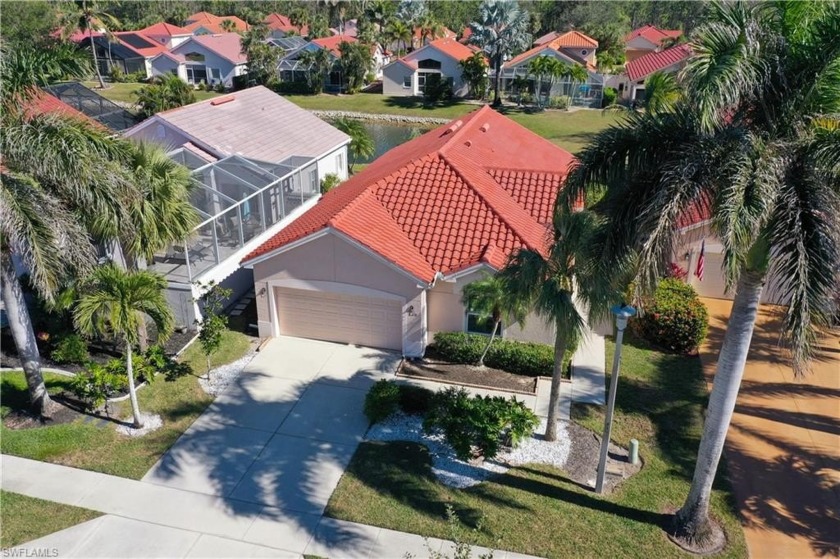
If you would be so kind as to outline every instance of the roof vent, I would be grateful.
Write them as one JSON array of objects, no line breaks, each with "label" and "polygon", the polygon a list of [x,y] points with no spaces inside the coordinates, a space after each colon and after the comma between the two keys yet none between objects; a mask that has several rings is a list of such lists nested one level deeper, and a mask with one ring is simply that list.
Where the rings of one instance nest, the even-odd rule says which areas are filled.
[{"label": "roof vent", "polygon": [[490,127],[490,123],[489,122],[483,124],[480,129],[483,132],[488,132]]},{"label": "roof vent", "polygon": [[236,98],[232,95],[231,95],[223,97],[212,100],[210,104],[213,106],[216,106],[228,103],[234,101]]},{"label": "roof vent", "polygon": [[464,145],[467,147],[471,147],[472,143],[471,140],[467,140]]}]

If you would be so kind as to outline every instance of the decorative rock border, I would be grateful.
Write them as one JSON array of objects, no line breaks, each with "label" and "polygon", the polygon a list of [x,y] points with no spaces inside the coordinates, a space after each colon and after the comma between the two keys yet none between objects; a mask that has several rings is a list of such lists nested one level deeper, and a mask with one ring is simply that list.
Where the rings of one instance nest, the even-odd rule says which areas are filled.
[{"label": "decorative rock border", "polygon": [[418,124],[435,125],[446,124],[453,119],[442,118],[387,114],[369,113],[333,110],[310,110],[311,113],[318,117],[326,119],[345,118],[360,120],[388,122],[398,124]]}]

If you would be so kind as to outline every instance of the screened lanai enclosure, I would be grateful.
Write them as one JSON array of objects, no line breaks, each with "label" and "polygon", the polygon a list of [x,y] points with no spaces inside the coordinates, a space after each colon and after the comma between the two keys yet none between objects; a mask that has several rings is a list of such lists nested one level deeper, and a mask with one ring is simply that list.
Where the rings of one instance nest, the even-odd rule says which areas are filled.
[{"label": "screened lanai enclosure", "polygon": [[[171,283],[190,285],[194,282],[203,281],[210,271],[230,259],[235,261],[230,268],[231,272],[238,267],[238,261],[250,247],[249,243],[271,229],[308,201],[318,196],[320,186],[315,158],[292,156],[278,164],[267,163],[248,159],[235,155],[210,163],[183,146],[169,154],[172,158],[192,170],[195,181],[190,200],[202,221],[182,243],[174,243],[156,255],[153,262],[148,263],[149,268],[162,275]],[[225,278],[210,278],[218,281]]]},{"label": "screened lanai enclosure", "polygon": [[515,96],[525,91],[517,91],[515,84],[516,78],[523,79],[528,82],[527,90],[542,102],[546,104],[550,98],[560,96],[568,96],[571,100],[571,106],[577,106],[595,108],[600,108],[602,103],[604,84],[604,79],[602,75],[590,71],[587,81],[583,83],[566,78],[562,78],[550,80],[546,78],[541,80],[529,72],[525,64],[509,68],[502,67],[502,89],[509,95]]}]

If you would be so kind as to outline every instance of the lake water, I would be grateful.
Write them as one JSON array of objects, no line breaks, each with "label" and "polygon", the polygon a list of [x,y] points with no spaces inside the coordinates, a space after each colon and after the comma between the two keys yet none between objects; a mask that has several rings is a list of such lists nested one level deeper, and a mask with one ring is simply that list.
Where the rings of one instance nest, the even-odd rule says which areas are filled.
[{"label": "lake water", "polygon": [[363,122],[364,126],[374,139],[375,145],[375,152],[372,158],[360,159],[357,163],[369,163],[391,149],[408,141],[415,138],[433,128],[433,126],[411,125],[406,125],[378,122]]}]

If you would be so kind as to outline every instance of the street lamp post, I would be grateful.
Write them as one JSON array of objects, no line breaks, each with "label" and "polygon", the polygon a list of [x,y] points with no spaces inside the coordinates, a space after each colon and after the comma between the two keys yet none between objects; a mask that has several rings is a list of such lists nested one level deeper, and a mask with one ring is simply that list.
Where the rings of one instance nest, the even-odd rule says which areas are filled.
[{"label": "street lamp post", "polygon": [[607,410],[605,420],[604,431],[601,443],[595,490],[599,494],[603,493],[603,489],[606,472],[609,444],[611,435],[612,419],[614,411],[617,390],[623,335],[629,318],[635,316],[636,311],[632,306],[616,305],[610,310],[615,314],[617,331],[615,352],[612,370]]}]

